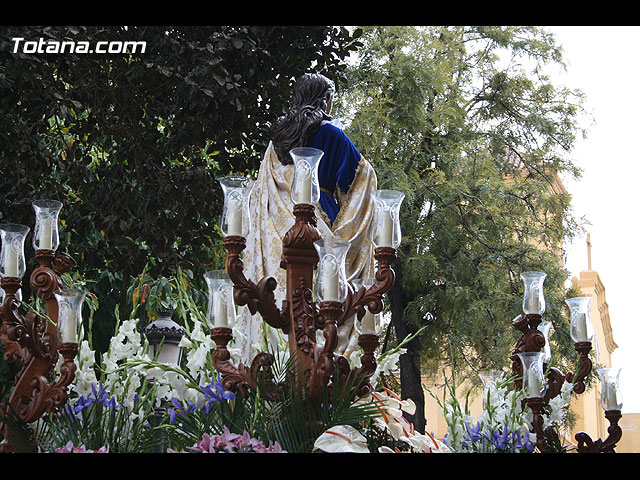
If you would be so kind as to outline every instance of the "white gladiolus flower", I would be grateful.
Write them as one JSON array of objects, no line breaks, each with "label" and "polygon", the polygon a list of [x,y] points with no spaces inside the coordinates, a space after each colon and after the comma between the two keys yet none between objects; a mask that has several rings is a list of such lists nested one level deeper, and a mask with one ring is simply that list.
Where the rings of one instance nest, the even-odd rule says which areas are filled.
[{"label": "white gladiolus flower", "polygon": [[204,344],[199,346],[196,350],[191,350],[187,355],[187,367],[192,376],[197,377],[199,371],[203,368],[207,361],[210,355],[210,349]]},{"label": "white gladiolus flower", "polygon": [[196,321],[192,330],[191,335],[191,340],[200,343],[204,342],[207,338],[207,337],[202,329],[202,326],[200,322]]},{"label": "white gladiolus flower", "polygon": [[389,374],[395,369],[398,362],[399,358],[402,354],[406,353],[406,349],[399,349],[392,354],[388,355],[383,355],[379,360],[377,369],[381,372],[385,374]]},{"label": "white gladiolus flower", "polygon": [[137,333],[138,335],[138,333],[136,329],[136,322],[133,320],[125,320],[121,325],[119,331],[125,336],[129,338],[134,338]]},{"label": "white gladiolus flower", "polygon": [[91,367],[95,362],[95,352],[89,348],[88,340],[83,340],[80,345],[77,358],[80,366],[84,368]]}]

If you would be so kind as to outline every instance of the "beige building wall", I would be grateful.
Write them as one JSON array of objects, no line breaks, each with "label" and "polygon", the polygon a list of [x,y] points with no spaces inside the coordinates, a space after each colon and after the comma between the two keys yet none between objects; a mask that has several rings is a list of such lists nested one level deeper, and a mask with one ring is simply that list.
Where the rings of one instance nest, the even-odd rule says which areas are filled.
[{"label": "beige building wall", "polygon": [[619,424],[622,429],[622,438],[618,445],[617,452],[622,453],[640,453],[640,413],[630,413],[628,414],[624,413]]}]

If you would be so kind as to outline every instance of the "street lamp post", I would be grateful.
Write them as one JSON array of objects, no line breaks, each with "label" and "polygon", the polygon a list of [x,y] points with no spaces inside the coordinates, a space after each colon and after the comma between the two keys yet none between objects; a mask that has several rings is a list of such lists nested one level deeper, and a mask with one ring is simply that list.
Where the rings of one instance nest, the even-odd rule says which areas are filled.
[{"label": "street lamp post", "polygon": [[[148,340],[149,344],[149,355],[152,360],[169,365],[179,366],[182,355],[182,348],[179,343],[184,335],[184,330],[176,322],[171,319],[175,309],[169,308],[163,308],[158,310],[158,318],[144,329],[144,333]],[[164,399],[159,406],[154,408],[153,422],[155,427],[159,426],[167,413]],[[164,436],[160,430],[151,453],[165,453]]]}]

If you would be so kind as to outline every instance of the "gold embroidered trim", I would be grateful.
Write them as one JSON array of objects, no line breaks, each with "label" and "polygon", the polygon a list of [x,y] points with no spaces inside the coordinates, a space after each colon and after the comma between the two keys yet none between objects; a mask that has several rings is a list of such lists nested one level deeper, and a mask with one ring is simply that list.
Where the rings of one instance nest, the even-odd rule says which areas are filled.
[{"label": "gold embroidered trim", "polygon": [[360,160],[356,169],[354,176],[354,178],[349,187],[349,189],[346,195],[342,192],[338,184],[336,184],[337,193],[336,196],[339,200],[342,196],[344,200],[339,203],[339,210],[335,220],[332,224],[327,222],[327,225],[330,229],[333,232],[340,223],[344,214],[344,210],[341,204],[348,204],[351,197],[355,189],[350,187],[357,183],[359,176],[361,176],[364,168],[364,163],[368,161],[361,155]]},{"label": "gold embroidered trim", "polygon": [[330,220],[328,216],[324,210],[320,205],[320,203],[316,204],[316,209],[315,209],[317,214],[324,222],[331,231],[333,231],[332,225]]}]

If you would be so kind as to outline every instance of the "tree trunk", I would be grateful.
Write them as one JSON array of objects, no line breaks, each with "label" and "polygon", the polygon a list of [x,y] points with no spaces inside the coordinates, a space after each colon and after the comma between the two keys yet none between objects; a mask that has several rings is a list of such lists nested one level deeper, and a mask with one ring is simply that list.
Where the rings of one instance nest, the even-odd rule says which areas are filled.
[{"label": "tree trunk", "polygon": [[[406,345],[407,352],[399,357],[400,368],[401,398],[405,399],[409,398],[413,400],[416,406],[416,411],[414,415],[405,414],[405,418],[413,424],[415,430],[424,434],[426,425],[425,411],[425,399],[422,387],[420,367],[420,344],[416,337]],[[394,268],[396,275],[396,280],[391,290],[391,321],[399,341],[414,333],[415,329],[405,323],[403,315],[406,306],[410,300],[404,293],[401,286],[402,273],[398,262],[396,262]]]}]

